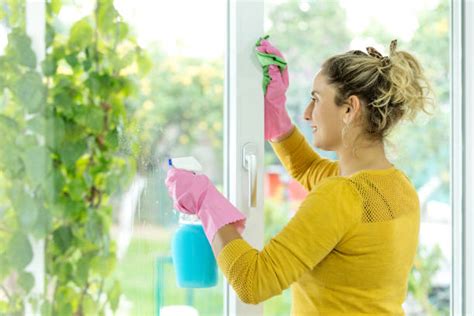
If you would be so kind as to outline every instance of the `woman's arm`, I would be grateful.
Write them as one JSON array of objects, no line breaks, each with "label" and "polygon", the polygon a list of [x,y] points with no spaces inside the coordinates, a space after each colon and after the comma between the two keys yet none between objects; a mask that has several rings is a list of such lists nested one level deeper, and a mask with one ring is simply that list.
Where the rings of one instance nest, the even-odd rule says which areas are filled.
[{"label": "woman's arm", "polygon": [[323,184],[307,196],[296,213],[282,231],[272,238],[261,251],[254,248],[242,238],[235,230],[232,225],[226,225],[219,230],[212,244],[219,266],[229,283],[243,302],[251,304],[257,304],[271,297],[279,294],[325,258],[342,239],[358,222],[361,210],[360,197],[348,181],[338,178]]},{"label": "woman's arm", "polygon": [[287,132],[278,137],[271,139],[270,142],[276,143],[281,141],[289,137],[293,132],[295,128],[295,125],[292,125],[292,128]]},{"label": "woman's arm", "polygon": [[287,133],[281,136],[273,142],[270,143],[277,156],[291,177],[295,179],[309,191],[324,178],[339,175],[339,166],[338,162],[329,159],[323,158],[312,148],[299,129],[293,124],[293,128]]},{"label": "woman's arm", "polygon": [[232,241],[236,239],[242,239],[242,237],[238,232],[234,225],[232,224],[227,224],[217,231],[214,238],[212,243],[212,247],[214,254],[217,259],[218,255],[225,246]]}]

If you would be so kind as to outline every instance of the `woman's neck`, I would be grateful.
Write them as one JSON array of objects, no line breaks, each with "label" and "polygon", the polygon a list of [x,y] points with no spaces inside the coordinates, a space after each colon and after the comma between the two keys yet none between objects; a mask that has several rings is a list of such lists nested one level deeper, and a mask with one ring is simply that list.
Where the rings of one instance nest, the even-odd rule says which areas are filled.
[{"label": "woman's neck", "polygon": [[351,147],[336,151],[339,158],[340,176],[349,176],[361,170],[370,169],[386,169],[392,167],[392,165],[386,157],[383,142],[375,143],[368,146],[362,146],[356,147],[355,155]]}]

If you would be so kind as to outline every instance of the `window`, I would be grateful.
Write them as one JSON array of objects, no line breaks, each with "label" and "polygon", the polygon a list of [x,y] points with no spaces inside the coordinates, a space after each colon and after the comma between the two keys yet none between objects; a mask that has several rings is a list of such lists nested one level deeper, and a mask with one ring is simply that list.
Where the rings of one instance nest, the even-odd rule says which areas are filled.
[{"label": "window", "polygon": [[[0,314],[30,314],[40,311],[45,315],[95,314],[114,311],[126,315],[268,315],[289,315],[291,303],[290,290],[256,306],[241,303],[220,273],[217,286],[205,289],[184,289],[177,287],[174,266],[170,256],[171,241],[179,222],[163,184],[169,157],[196,156],[215,185],[248,217],[244,238],[258,249],[285,225],[307,193],[287,175],[263,137],[263,98],[261,91],[261,71],[253,52],[255,41],[266,33],[284,54],[289,64],[290,78],[287,107],[294,122],[310,140],[311,129],[301,116],[309,98],[313,78],[323,60],[336,53],[373,46],[386,55],[390,41],[398,37],[400,49],[415,53],[432,81],[438,103],[436,114],[430,117],[420,115],[414,123],[403,123],[390,137],[386,148],[392,162],[409,176],[419,192],[422,214],[419,250],[409,282],[408,296],[404,304],[407,315],[471,315],[473,286],[472,206],[473,148],[472,73],[472,26],[474,14],[473,2],[440,0],[375,2],[367,0],[310,1],[302,0],[153,2],[142,0],[80,0],[1,0],[0,6]],[[257,187],[250,187],[250,168],[256,171]],[[249,204],[250,191],[257,190],[256,208]],[[317,150],[322,156],[336,160],[335,153]],[[253,155],[257,165],[246,164]]]}]

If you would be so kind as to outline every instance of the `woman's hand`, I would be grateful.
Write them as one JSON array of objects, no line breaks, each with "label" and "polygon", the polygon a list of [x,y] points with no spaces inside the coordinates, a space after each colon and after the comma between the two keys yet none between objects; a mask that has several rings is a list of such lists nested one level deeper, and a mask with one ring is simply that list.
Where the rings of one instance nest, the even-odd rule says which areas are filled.
[{"label": "woman's hand", "polygon": [[206,175],[197,175],[192,172],[176,168],[171,168],[168,172],[165,181],[170,197],[173,199],[175,209],[181,213],[198,215],[199,210],[203,200],[203,196],[208,188],[212,184]]},{"label": "woman's hand", "polygon": [[[268,140],[277,138],[284,134],[287,134],[293,127],[293,125],[285,107],[286,101],[286,94],[289,84],[288,68],[285,64],[285,68],[281,71],[279,66],[275,64],[270,64],[267,66],[263,66],[264,72],[267,71],[271,80],[268,84],[264,98],[265,110],[265,140]],[[267,54],[280,57],[284,61],[283,54],[267,40],[262,39],[256,49],[261,53]]]},{"label": "woman's hand", "polygon": [[171,168],[168,172],[165,181],[170,197],[173,199],[175,209],[186,214],[196,214],[200,219],[207,237],[211,244],[216,232],[222,227],[227,224],[234,223],[234,225],[241,234],[245,227],[246,216],[242,213],[225,198],[214,186],[207,176],[176,168]]}]

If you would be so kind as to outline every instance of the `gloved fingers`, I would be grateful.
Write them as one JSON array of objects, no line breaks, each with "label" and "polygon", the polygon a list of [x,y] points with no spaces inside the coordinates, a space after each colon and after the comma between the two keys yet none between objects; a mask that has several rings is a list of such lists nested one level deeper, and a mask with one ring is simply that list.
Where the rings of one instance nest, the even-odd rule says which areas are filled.
[{"label": "gloved fingers", "polygon": [[282,72],[282,80],[285,86],[288,87],[289,83],[289,77],[288,70],[288,66],[286,66]]},{"label": "gloved fingers", "polygon": [[266,51],[266,47],[264,46],[259,46],[256,48],[259,52],[264,53],[268,53]]},{"label": "gloved fingers", "polygon": [[185,192],[181,195],[176,197],[174,204],[175,209],[179,210],[180,212],[188,214],[197,214],[198,210],[195,199],[194,198],[189,192]]},{"label": "gloved fingers", "polygon": [[277,65],[273,64],[268,66],[270,67],[269,68],[268,72],[273,82],[277,81],[282,82],[282,84],[286,87],[288,87],[289,83],[288,68],[287,66],[283,71],[280,71],[280,69]]},{"label": "gloved fingers", "polygon": [[195,214],[195,205],[192,198],[187,190],[191,188],[193,184],[195,175],[189,171],[176,168],[172,168],[168,170],[166,179],[165,180],[165,184],[168,190],[168,194],[173,200],[173,205],[176,210],[189,214]]},{"label": "gloved fingers", "polygon": [[260,52],[264,53],[271,54],[278,56],[286,60],[281,52],[268,41],[266,40],[262,40],[260,44],[257,48]]},{"label": "gloved fingers", "polygon": [[268,69],[268,73],[272,80],[270,83],[271,85],[272,83],[274,84],[277,82],[283,82],[283,80],[282,75],[278,66],[274,64],[270,64]]},{"label": "gloved fingers", "polygon": [[206,175],[196,174],[190,171],[176,168],[172,168],[168,170],[165,182],[170,196],[173,200],[175,209],[181,212],[189,214],[197,214],[206,192],[212,184]]}]

